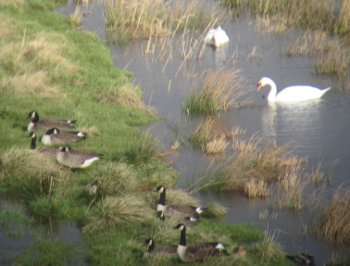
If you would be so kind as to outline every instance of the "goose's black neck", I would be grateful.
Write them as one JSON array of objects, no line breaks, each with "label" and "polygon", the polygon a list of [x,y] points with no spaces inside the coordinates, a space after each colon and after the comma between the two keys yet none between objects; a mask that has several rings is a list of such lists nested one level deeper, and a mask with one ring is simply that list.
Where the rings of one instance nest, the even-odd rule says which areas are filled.
[{"label": "goose's black neck", "polygon": [[160,204],[164,206],[165,206],[166,191],[166,189],[164,188],[162,193],[160,194],[159,203]]},{"label": "goose's black neck", "polygon": [[180,240],[179,245],[186,246],[186,228],[185,226],[181,232]]},{"label": "goose's black neck", "polygon": [[30,149],[34,149],[32,150],[36,149],[36,137],[32,137],[31,142]]}]

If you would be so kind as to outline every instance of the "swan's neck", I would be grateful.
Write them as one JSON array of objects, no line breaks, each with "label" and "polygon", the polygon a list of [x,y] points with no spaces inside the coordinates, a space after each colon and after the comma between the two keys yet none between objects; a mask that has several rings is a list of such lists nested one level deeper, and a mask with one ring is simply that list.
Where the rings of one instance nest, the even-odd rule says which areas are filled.
[{"label": "swan's neck", "polygon": [[268,79],[267,85],[271,86],[270,87],[270,91],[268,95],[267,100],[272,102],[276,100],[277,89],[276,85],[274,81],[270,79]]}]

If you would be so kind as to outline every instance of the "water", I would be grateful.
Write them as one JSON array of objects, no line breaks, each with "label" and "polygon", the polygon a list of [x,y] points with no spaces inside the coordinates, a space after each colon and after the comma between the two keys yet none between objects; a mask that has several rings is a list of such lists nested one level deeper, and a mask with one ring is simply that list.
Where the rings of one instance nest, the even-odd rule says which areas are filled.
[{"label": "water", "polygon": [[[210,165],[215,164],[216,157],[207,156],[192,148],[186,141],[190,133],[198,124],[201,118],[190,116],[183,110],[183,104],[192,88],[194,82],[206,69],[240,69],[246,81],[245,91],[254,104],[246,108],[234,109],[219,114],[215,117],[225,129],[230,130],[236,126],[246,129],[246,137],[257,133],[265,139],[275,141],[278,145],[289,143],[295,154],[308,157],[308,168],[314,168],[322,159],[324,172],[337,160],[337,164],[333,171],[332,187],[342,185],[349,187],[349,166],[346,159],[350,157],[350,128],[347,123],[350,116],[350,94],[340,91],[341,83],[336,77],[324,76],[315,76],[313,68],[315,62],[313,58],[285,56],[288,46],[297,38],[298,33],[294,32],[282,37],[257,32],[254,22],[248,18],[236,19],[222,26],[230,37],[230,45],[218,51],[206,46],[203,58],[191,60],[180,68],[182,61],[181,57],[175,52],[172,60],[166,63],[166,59],[160,60],[157,56],[145,55],[147,40],[139,40],[122,47],[106,41],[103,13],[103,6],[98,2],[83,7],[84,12],[88,11],[88,15],[84,17],[82,27],[87,30],[94,31],[102,40],[107,42],[111,50],[114,62],[117,67],[126,69],[134,74],[134,83],[140,86],[144,92],[145,102],[155,108],[158,115],[164,118],[146,128],[160,141],[161,149],[168,150],[177,138],[182,144],[179,150],[169,155],[175,168],[182,177],[176,186],[185,188],[197,181],[210,169]],[[321,265],[333,256],[341,256],[349,252],[349,248],[326,243],[314,237],[309,231],[311,215],[307,209],[297,213],[289,210],[273,211],[268,200],[250,200],[240,195],[223,193],[202,192],[196,194],[204,205],[213,201],[219,202],[230,210],[224,220],[229,223],[239,223],[244,222],[253,223],[265,230],[288,252],[307,251],[315,256],[317,265]],[[323,88],[330,86],[334,88],[320,100],[302,104],[269,106],[262,94],[256,93],[256,83],[263,76],[270,76],[280,89],[290,85],[305,84]],[[70,0],[65,7],[60,8],[59,12],[69,16],[72,12],[74,6]],[[254,49],[259,55],[249,59]],[[233,151],[229,148],[227,154]]]}]

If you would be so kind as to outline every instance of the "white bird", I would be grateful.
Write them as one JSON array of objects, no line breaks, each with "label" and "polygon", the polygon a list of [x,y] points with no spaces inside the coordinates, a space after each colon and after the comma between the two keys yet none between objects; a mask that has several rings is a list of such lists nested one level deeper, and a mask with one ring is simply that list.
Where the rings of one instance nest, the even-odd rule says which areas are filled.
[{"label": "white bird", "polygon": [[215,29],[210,29],[208,33],[206,35],[204,39],[204,43],[208,45],[210,45],[216,47],[216,48],[222,46],[227,43],[229,42],[229,38],[226,33],[225,30],[222,29],[221,26],[219,26]]},{"label": "white bird", "polygon": [[273,80],[267,77],[262,77],[257,85],[257,91],[260,91],[262,87],[267,86],[267,84],[271,88],[267,98],[268,102],[298,102],[316,99],[321,98],[327,91],[331,89],[331,87],[322,90],[318,88],[306,85],[302,85],[290,86],[285,88],[277,94],[277,89],[276,85]]}]

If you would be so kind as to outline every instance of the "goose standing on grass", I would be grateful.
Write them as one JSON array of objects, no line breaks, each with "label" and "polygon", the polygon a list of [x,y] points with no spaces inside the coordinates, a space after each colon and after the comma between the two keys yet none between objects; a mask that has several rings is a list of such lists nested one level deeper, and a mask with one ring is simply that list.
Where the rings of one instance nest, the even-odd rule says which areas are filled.
[{"label": "goose standing on grass", "polygon": [[180,235],[180,239],[179,243],[177,247],[177,254],[181,261],[185,262],[202,261],[206,260],[209,256],[219,256],[228,255],[222,242],[208,242],[200,244],[196,246],[191,246],[187,247],[186,236],[186,226],[183,224],[179,224],[174,228],[181,231]]},{"label": "goose standing on grass", "polygon": [[204,38],[204,43],[208,45],[210,45],[216,48],[220,47],[229,42],[229,38],[226,33],[225,30],[222,29],[221,26],[219,26],[215,29],[210,29]]},{"label": "goose standing on grass", "polygon": [[48,130],[47,130],[45,134],[41,136],[40,141],[45,145],[50,145],[48,146],[55,145],[63,145],[72,142],[77,142],[86,138],[86,133],[79,131],[61,131],[60,129],[56,128],[52,128]]},{"label": "goose standing on grass", "polygon": [[78,169],[85,168],[89,166],[95,161],[100,159],[101,155],[100,155],[96,153],[81,151],[76,150],[72,150],[67,146],[63,147],[60,147],[56,157],[57,161],[61,164],[72,169]]},{"label": "goose standing on grass", "polygon": [[330,87],[322,90],[318,88],[310,86],[304,85],[289,86],[284,89],[277,94],[277,89],[276,85],[273,80],[267,77],[262,77],[257,85],[257,89],[258,93],[264,86],[270,86],[270,91],[267,98],[268,102],[298,102],[316,99],[321,98],[327,91],[331,89]]},{"label": "goose standing on grass", "polygon": [[160,195],[159,200],[157,206],[157,213],[162,212],[171,214],[172,213],[180,213],[188,215],[195,217],[203,213],[203,212],[206,208],[188,205],[166,205],[166,190],[165,186],[158,186],[156,190]]},{"label": "goose standing on grass", "polygon": [[33,150],[38,151],[40,153],[48,155],[55,157],[59,151],[59,149],[57,148],[46,147],[44,148],[36,149],[36,138],[37,140],[36,134],[35,132],[31,132],[29,135],[30,138],[31,136],[31,142],[30,149]]},{"label": "goose standing on grass", "polygon": [[28,132],[32,132],[40,130],[44,131],[54,127],[62,129],[66,129],[74,127],[75,120],[63,119],[59,119],[49,118],[39,119],[39,113],[35,111],[30,111],[27,117],[31,118],[31,122],[28,124],[27,128]]}]

